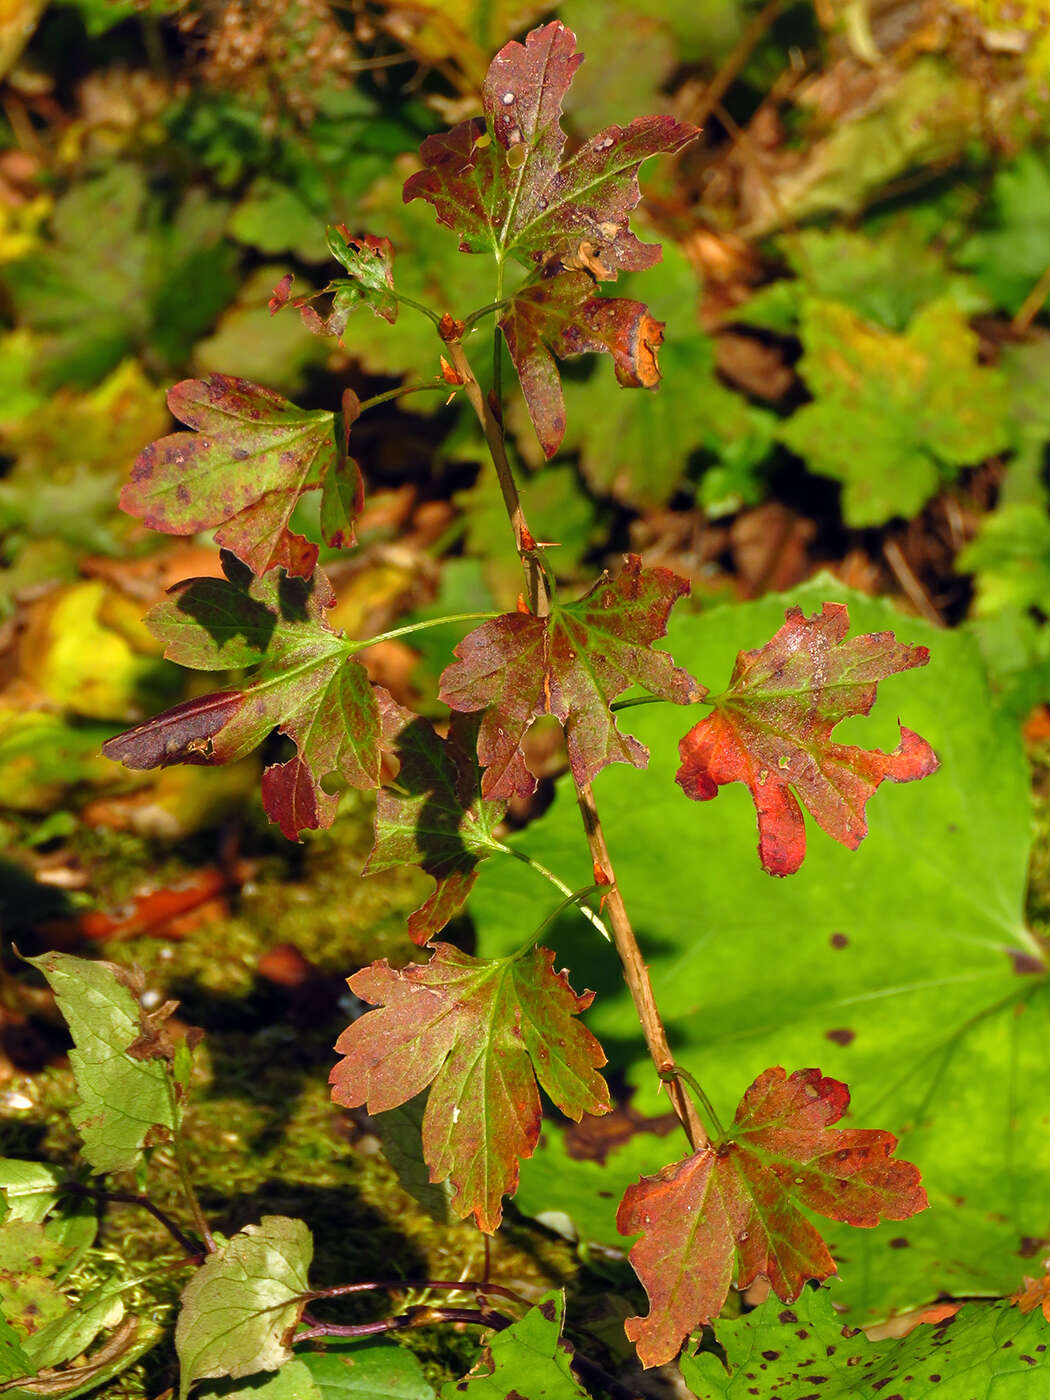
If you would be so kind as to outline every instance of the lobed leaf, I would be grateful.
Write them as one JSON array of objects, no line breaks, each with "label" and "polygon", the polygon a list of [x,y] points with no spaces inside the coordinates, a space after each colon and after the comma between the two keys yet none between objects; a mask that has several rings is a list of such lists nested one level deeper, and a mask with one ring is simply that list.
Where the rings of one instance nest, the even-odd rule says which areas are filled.
[{"label": "lobed leaf", "polygon": [[536,782],[526,764],[521,744],[536,717],[552,713],[564,726],[570,764],[579,783],[589,782],[608,763],[623,762],[644,768],[649,751],[634,739],[620,733],[607,706],[631,684],[640,684],[653,694],[678,704],[695,703],[706,693],[686,672],[674,666],[670,655],[652,649],[651,643],[664,634],[671,606],[690,589],[686,581],[664,568],[642,569],[640,556],[631,554],[615,581],[606,573],[583,599],[567,605],[556,604],[546,619],[527,613],[507,614],[479,626],[454,649],[458,660],[444,671],[439,696],[456,711],[486,711],[479,729],[478,756],[485,769],[481,795],[491,799],[531,794]]},{"label": "lobed leaf", "polygon": [[311,1234],[302,1220],[265,1215],[259,1225],[248,1225],[222,1247],[208,1256],[183,1291],[175,1338],[180,1367],[179,1400],[184,1400],[195,1380],[225,1376],[240,1378],[261,1371],[277,1371],[292,1355],[290,1339],[304,1306],[313,1247]]},{"label": "lobed leaf", "polygon": [[629,231],[628,216],[641,197],[637,178],[641,163],[654,154],[676,151],[696,137],[696,128],[667,116],[640,117],[625,128],[610,125],[562,164],[566,136],[560,124],[564,97],[583,56],[575,52],[575,35],[558,20],[531,31],[524,44],[509,42],[492,61],[482,88],[483,115],[424,140],[420,152],[424,168],[405,181],[404,200],[423,198],[433,205],[439,222],[459,232],[464,252],[491,252],[501,259],[509,252],[527,265],[560,261],[564,267],[585,244],[613,279],[618,269],[641,269],[659,261],[659,245],[644,245]]},{"label": "lobed leaf", "polygon": [[516,369],[532,422],[546,457],[554,456],[565,434],[565,403],[555,359],[593,351],[605,351],[613,357],[617,380],[622,386],[655,388],[660,378],[656,354],[663,338],[663,323],[653,320],[644,304],[630,299],[594,296],[594,280],[583,271],[567,271],[517,292],[499,322]]},{"label": "lobed leaf", "polygon": [[871,325],[837,302],[805,300],[800,331],[805,352],[797,367],[815,399],[797,410],[781,427],[778,437],[806,461],[812,471],[844,482],[842,509],[846,524],[856,527],[882,524],[897,515],[912,516],[964,467],[975,465],[1011,444],[1005,390],[1000,374],[977,363],[978,341],[956,304],[947,298],[928,304],[914,317],[906,333],[895,335]]},{"label": "lobed leaf", "polygon": [[895,1395],[922,1397],[936,1395],[939,1400],[1022,1400],[1043,1390],[1038,1377],[1050,1373],[1050,1362],[1044,1341],[1046,1323],[1040,1318],[1023,1318],[999,1300],[949,1306],[949,1315],[922,1320],[901,1340],[871,1342],[860,1329],[846,1325],[834,1306],[840,1301],[827,1287],[806,1291],[787,1310],[772,1298],[748,1314],[719,1322],[718,1336],[726,1361],[710,1350],[680,1359],[682,1376],[693,1394],[706,1400],[801,1400],[814,1395],[836,1400],[880,1400]]},{"label": "lobed leaf", "polygon": [[306,492],[324,487],[331,496],[330,476],[335,475],[347,509],[336,528],[327,522],[326,543],[353,543],[353,523],[362,505],[363,489],[357,464],[347,456],[345,439],[356,413],[353,395],[341,416],[329,412],[302,410],[278,394],[245,380],[214,373],[202,380],[183,380],[168,393],[168,404],[174,416],[196,432],[176,432],[149,445],[139,454],[120,499],[122,508],[154,530],[185,536],[219,525],[215,539],[260,575],[280,565],[292,576],[309,577],[318,561],[318,547],[290,530],[289,522],[299,498]]},{"label": "lobed leaf", "polygon": [[484,800],[480,794],[480,774],[476,757],[478,718],[454,713],[447,738],[441,740],[429,722],[384,697],[380,701],[385,746],[400,763],[396,787],[383,788],[377,796],[374,845],[365,866],[365,873],[375,873],[405,864],[418,865],[438,883],[434,893],[408,918],[408,934],[417,944],[424,944],[462,908],[475,881],[479,862],[494,851],[502,849],[493,834],[505,811],[505,803]]},{"label": "lobed leaf", "polygon": [[797,872],[806,852],[805,826],[798,797],[830,837],[855,850],[867,833],[866,803],[883,780],[910,781],[935,773],[939,761],[926,741],[902,726],[900,746],[890,754],[832,742],[831,731],[846,716],[869,714],[880,679],[928,663],[929,649],[897,643],[889,631],[848,639],[849,613],[844,605],[825,602],[821,613],[807,619],[799,608],[788,609],[784,625],[764,647],[739,653],[728,690],[710,702],[715,712],[694,726],[679,744],[682,763],[676,778],[686,795],[698,801],[714,799],[720,786],[737,780],[749,786],[758,816],[760,860],[768,873],[781,876]]},{"label": "lobed leaf", "polygon": [[882,1219],[902,1220],[926,1208],[928,1203],[913,1164],[890,1159],[898,1141],[888,1132],[861,1129],[833,1130],[828,1126],[843,1117],[849,1105],[848,1087],[811,1069],[797,1071],[788,1077],[779,1066],[760,1075],[743,1096],[729,1133],[627,1190],[616,1218],[621,1235],[642,1232],[629,1257],[650,1298],[650,1314],[628,1320],[625,1330],[646,1367],[672,1360],[690,1331],[717,1318],[733,1281],[742,1289],[762,1274],[785,1302],[796,1298],[807,1280],[828,1278],[837,1268],[822,1238],[800,1209],[800,1205],[832,1219],[870,1229]]},{"label": "lobed leaf", "polygon": [[79,1100],[70,1117],[83,1138],[83,1155],[97,1173],[131,1169],[138,1164],[149,1135],[159,1129],[173,1130],[177,1124],[162,1057],[139,1058],[129,1052],[155,1031],[129,987],[127,971],[110,963],[81,959],[55,951],[25,960],[45,975],[75,1044],[69,1055]]},{"label": "lobed leaf", "polygon": [[598,1069],[606,1059],[596,1040],[575,1017],[590,1005],[592,993],[574,994],[564,973],[554,973],[552,951],[535,947],[519,958],[478,960],[447,944],[437,943],[430,962],[393,970],[384,959],[347,979],[354,994],[383,1009],[364,1014],[343,1032],[335,1048],[343,1057],[330,1074],[333,1100],[349,1108],[365,1104],[371,1114],[397,1108],[431,1085],[423,1122],[423,1149],[433,1183],[449,1178],[456,1190],[452,1205],[459,1218],[473,1212],[480,1228],[494,1233],[502,1218],[502,1196],[517,1189],[518,1160],[532,1154],[539,1135],[541,1113],[536,1081],[562,1111],[578,1121],[584,1112],[599,1114],[609,1110],[608,1092]]},{"label": "lobed leaf", "polygon": [[258,746],[275,727],[291,738],[298,749],[296,756],[263,772],[263,801],[268,815],[291,841],[302,831],[331,825],[339,799],[324,789],[324,780],[333,773],[357,788],[378,787],[380,764],[380,722],[377,701],[365,669],[352,655],[360,646],[327,625],[323,614],[336,602],[327,578],[319,571],[306,581],[277,570],[254,580],[228,556],[224,560],[227,579],[192,579],[180,584],[146,617],[150,630],[166,644],[166,655],[186,666],[207,670],[256,664],[256,673],[242,690],[219,692],[187,701],[109,740],[102,748],[105,755],[134,769],[149,769],[174,763],[221,764],[234,762]]},{"label": "lobed leaf", "polygon": [[393,247],[389,239],[366,234],[358,237],[351,236],[344,223],[328,228],[327,241],[332,256],[344,266],[351,278],[341,302],[350,311],[360,304],[369,305],[374,313],[392,325],[397,319],[398,303],[393,293]]},{"label": "lobed leaf", "polygon": [[471,1400],[549,1400],[585,1400],[587,1393],[574,1378],[570,1362],[572,1349],[562,1338],[565,1304],[563,1290],[551,1290],[521,1318],[490,1338],[476,1367],[460,1381],[447,1383],[440,1393],[440,1400],[456,1400],[461,1393]]}]

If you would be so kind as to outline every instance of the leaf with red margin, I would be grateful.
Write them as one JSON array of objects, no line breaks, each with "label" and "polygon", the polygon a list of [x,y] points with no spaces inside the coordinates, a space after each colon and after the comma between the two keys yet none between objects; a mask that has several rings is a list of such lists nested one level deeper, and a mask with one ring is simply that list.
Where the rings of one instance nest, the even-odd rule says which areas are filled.
[{"label": "leaf with red margin", "polygon": [[665,634],[668,615],[674,602],[689,591],[689,583],[665,568],[642,569],[639,555],[630,554],[615,580],[605,573],[585,597],[574,603],[554,606],[549,617],[541,619],[527,612],[503,615],[476,628],[454,650],[459,659],[443,672],[439,697],[456,711],[486,710],[479,729],[478,757],[485,770],[481,794],[489,800],[532,793],[537,783],[526,765],[521,743],[536,717],[552,713],[564,726],[569,761],[577,781],[587,783],[608,763],[623,762],[645,767],[649,751],[636,740],[619,732],[609,708],[610,702],[632,684],[640,684],[652,694],[681,705],[700,700],[706,692],[664,652],[652,649],[651,643]]},{"label": "leaf with red margin", "polygon": [[895,673],[928,664],[928,648],[897,643],[891,631],[848,638],[849,614],[844,604],[824,603],[822,613],[807,619],[798,607],[787,610],[785,624],[764,647],[739,653],[728,690],[710,702],[716,711],[696,725],[679,743],[682,764],[676,778],[686,795],[701,802],[716,797],[719,786],[739,780],[750,788],[758,816],[760,860],[767,872],[780,876],[796,872],[805,856],[806,834],[799,798],[827,835],[854,850],[867,834],[865,804],[885,778],[902,783],[931,775],[940,764],[927,742],[902,725],[900,746],[890,754],[832,742],[831,730],[847,716],[867,715],[875,701],[878,682]]},{"label": "leaf with red margin", "polygon": [[299,754],[288,762],[268,768],[263,775],[264,807],[288,839],[296,840],[300,831],[331,825],[339,799],[324,790],[323,780],[332,773],[356,787],[377,788],[380,768],[380,722],[377,700],[365,669],[352,654],[361,647],[327,625],[323,613],[336,602],[327,578],[319,571],[308,581],[274,571],[256,579],[228,553],[223,561],[227,579],[191,579],[179,584],[146,618],[151,631],[166,644],[165,656],[194,669],[213,670],[256,665],[255,674],[242,690],[221,692],[188,701],[106,742],[102,752],[132,769],[150,769],[175,763],[226,764],[245,756],[276,727],[294,740]]},{"label": "leaf with red margin", "polygon": [[505,813],[505,803],[484,801],[480,795],[480,774],[476,756],[478,717],[454,712],[447,739],[440,738],[429,722],[380,695],[385,747],[400,763],[396,788],[382,788],[377,797],[374,844],[363,873],[376,873],[403,865],[418,865],[438,883],[434,893],[408,919],[408,932],[415,943],[423,945],[463,907],[476,879],[478,862],[501,847],[492,834]]},{"label": "leaf with red margin", "polygon": [[641,199],[637,173],[643,161],[658,153],[677,151],[699,134],[696,128],[667,116],[639,117],[626,128],[612,125],[587,142],[563,164],[566,137],[560,125],[563,100],[583,56],[575,52],[575,35],[558,20],[531,31],[524,43],[508,42],[492,61],[482,89],[484,118],[475,118],[424,140],[420,152],[424,167],[405,182],[404,200],[423,198],[433,205],[439,222],[460,233],[462,251],[513,255],[527,265],[558,259],[564,264],[577,255],[583,243],[614,279],[618,269],[640,270],[659,261],[659,246],[642,244],[628,229],[628,215]]},{"label": "leaf with red margin", "polygon": [[217,525],[215,540],[259,574],[279,566],[295,577],[309,578],[318,560],[317,546],[290,531],[287,525],[302,493],[320,488],[331,494],[333,477],[342,506],[336,530],[325,524],[327,543],[353,543],[353,524],[364,497],[358,464],[347,456],[345,438],[356,415],[356,396],[349,396],[341,429],[339,414],[303,410],[266,388],[231,376],[212,374],[201,380],[184,380],[169,391],[167,403],[173,415],[195,431],[173,433],[147,446],[138,456],[121,496],[121,508],[153,529],[175,535],[190,535]]},{"label": "leaf with red margin", "polygon": [[602,1114],[610,1109],[607,1087],[598,1070],[606,1061],[598,1042],[576,1017],[591,1004],[593,993],[574,994],[565,973],[553,972],[553,951],[536,947],[517,958],[478,960],[445,943],[436,943],[430,963],[394,970],[383,959],[347,980],[356,996],[381,1008],[367,1013],[344,1030],[335,1048],[344,1057],[331,1072],[332,1096],[337,1103],[379,1113],[398,1107],[431,1085],[422,1126],[423,1153],[433,1182],[450,1179],[456,1191],[451,1206],[460,1217],[473,1211],[479,1228],[494,1233],[502,1219],[502,1197],[517,1190],[519,1160],[532,1155],[540,1133],[541,1111],[537,1082],[562,1111],[579,1122],[583,1113]]},{"label": "leaf with red margin", "polygon": [[586,273],[569,270],[516,293],[499,323],[516,369],[532,422],[546,457],[554,456],[565,433],[565,405],[555,357],[564,358],[590,351],[604,351],[612,355],[617,379],[625,387],[655,388],[661,378],[655,354],[662,341],[664,324],[654,320],[641,302],[625,298],[608,298],[594,295],[594,281]]},{"label": "leaf with red margin", "polygon": [[628,1189],[617,1213],[617,1228],[624,1236],[642,1232],[629,1257],[650,1298],[650,1314],[629,1319],[624,1327],[646,1368],[674,1359],[688,1333],[718,1317],[732,1281],[741,1289],[763,1274],[783,1301],[795,1300],[807,1280],[828,1278],[837,1268],[821,1236],[799,1207],[858,1227],[871,1228],[883,1219],[904,1220],[929,1205],[915,1165],[891,1158],[898,1142],[892,1134],[878,1130],[829,1128],[849,1109],[849,1091],[842,1082],[822,1077],[818,1069],[798,1070],[788,1078],[780,1067],[765,1070],[745,1093],[728,1134]]}]

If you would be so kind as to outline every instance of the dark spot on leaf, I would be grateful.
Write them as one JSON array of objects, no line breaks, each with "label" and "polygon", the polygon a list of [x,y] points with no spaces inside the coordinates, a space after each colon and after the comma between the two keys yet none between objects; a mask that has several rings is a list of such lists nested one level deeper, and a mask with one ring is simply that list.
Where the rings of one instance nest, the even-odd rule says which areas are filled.
[{"label": "dark spot on leaf", "polygon": [[807,1330],[803,1328],[797,1329],[796,1336],[801,1340],[805,1340],[810,1336]]},{"label": "dark spot on leaf", "polygon": [[847,947],[850,941],[847,935],[841,932],[836,932],[831,935],[829,941],[831,946],[837,949],[841,949]]},{"label": "dark spot on leaf", "polygon": [[180,503],[187,504],[191,501],[191,493],[189,488],[184,482],[180,482],[176,487],[176,496]]},{"label": "dark spot on leaf", "polygon": [[901,1249],[910,1247],[910,1241],[904,1237],[896,1237],[889,1240],[889,1247],[893,1249]]},{"label": "dark spot on leaf", "polygon": [[556,1322],[557,1313],[555,1305],[553,1301],[548,1300],[538,1306],[538,1309],[545,1319],[551,1322]]},{"label": "dark spot on leaf", "polygon": [[1034,1257],[1049,1241],[1044,1237],[1040,1237],[1022,1236],[1020,1241],[1021,1247],[1017,1252],[1020,1257],[1026,1259]]},{"label": "dark spot on leaf", "polygon": [[871,1385],[872,1390],[876,1391],[880,1390],[890,1383],[892,1377],[887,1377],[872,1382]]},{"label": "dark spot on leaf", "polygon": [[1016,949],[1007,950],[1012,962],[1015,974],[1023,975],[1043,974],[1046,969],[1044,961],[1039,957],[1029,952]]},{"label": "dark spot on leaf", "polygon": [[941,1375],[938,1373],[932,1373],[928,1378],[931,1383],[939,1383],[941,1380]]},{"label": "dark spot on leaf", "polygon": [[1007,1349],[1011,1348],[1014,1344],[1012,1340],[1006,1340],[1002,1345],[1002,1349]]},{"label": "dark spot on leaf", "polygon": [[778,1315],[778,1319],[782,1324],[795,1323],[798,1321],[797,1315],[789,1309],[786,1309]]},{"label": "dark spot on leaf", "polygon": [[852,1030],[847,1028],[831,1029],[825,1033],[825,1038],[843,1047],[849,1045],[855,1038],[856,1033]]},{"label": "dark spot on leaf", "polygon": [[1035,1358],[1026,1354],[1020,1354],[1020,1359],[1028,1364],[1032,1365],[1036,1364]]},{"label": "dark spot on leaf", "polygon": [[764,1350],[761,1355],[768,1361],[774,1361],[778,1359],[780,1354],[778,1351],[772,1350]]},{"label": "dark spot on leaf", "polygon": [[232,458],[237,461],[242,461],[247,459],[249,455],[248,451],[244,448],[234,447],[231,451]]}]

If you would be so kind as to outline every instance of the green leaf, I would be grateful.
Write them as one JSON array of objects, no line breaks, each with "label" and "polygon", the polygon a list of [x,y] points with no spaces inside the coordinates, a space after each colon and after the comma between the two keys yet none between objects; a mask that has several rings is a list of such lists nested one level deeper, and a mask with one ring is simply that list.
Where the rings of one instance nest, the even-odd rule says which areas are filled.
[{"label": "green leaf", "polygon": [[[870,717],[842,725],[842,739],[893,747],[900,719],[924,734],[943,762],[935,780],[880,791],[868,806],[870,836],[858,852],[816,842],[799,874],[772,882],[755,859],[755,815],[743,787],[724,789],[716,805],[689,804],[673,786],[684,717],[669,706],[644,706],[620,716],[653,751],[647,774],[616,766],[599,776],[595,791],[604,831],[678,1059],[698,1076],[724,1119],[729,1119],[742,1082],[774,1063],[813,1065],[851,1085],[857,1122],[877,1124],[900,1137],[899,1154],[920,1167],[933,1209],[889,1231],[830,1232],[849,1309],[878,1317],[947,1294],[1006,1293],[1014,1289],[1022,1240],[1044,1237],[1050,1155],[1041,1102],[1029,1089],[1050,1077],[1050,997],[1040,945],[1024,925],[1023,907],[1031,823],[1028,774],[1016,725],[993,705],[973,638],[929,626],[824,577],[785,595],[675,619],[668,635],[677,660],[713,687],[726,683],[738,650],[765,642],[791,603],[812,611],[828,600],[847,603],[857,631],[895,630],[901,640],[930,647],[929,667],[886,679]],[[646,1114],[667,1110],[632,1028],[636,1022],[617,961],[577,918],[560,920],[548,936],[569,969],[581,968],[598,995],[587,1022],[639,1092],[634,1102]],[[483,956],[507,953],[534,922],[535,890],[517,861],[485,864],[469,905]],[[592,879],[572,794],[563,787],[551,809],[512,841],[576,886]],[[666,1161],[657,1142],[650,1171]],[[558,1193],[550,1191],[545,1209],[559,1210]],[[522,1167],[523,1189],[529,1191],[529,1162]]]},{"label": "green leaf", "polygon": [[1038,1311],[1026,1317],[1006,1302],[972,1303],[937,1324],[920,1323],[901,1341],[870,1343],[862,1332],[846,1327],[833,1308],[838,1289],[806,1290],[788,1310],[773,1297],[745,1316],[721,1321],[716,1332],[726,1354],[726,1365],[712,1350],[681,1358],[682,1377],[699,1400],[804,1400],[815,1393],[823,1400],[875,1400],[894,1395],[937,1396],[937,1400],[973,1400],[994,1395],[995,1400],[1022,1400],[1041,1392],[1050,1374],[1046,1321]]},{"label": "green leaf", "polygon": [[117,163],[101,173],[79,181],[57,202],[52,218],[52,242],[43,252],[9,266],[6,278],[22,324],[42,334],[35,378],[45,390],[64,384],[91,386],[132,351],[140,348],[149,360],[165,370],[185,358],[196,338],[237,290],[230,247],[221,240],[228,207],[192,191],[173,214],[149,194],[146,175],[139,166]]},{"label": "green leaf", "polygon": [[321,1400],[339,1400],[352,1396],[356,1400],[434,1400],[435,1392],[426,1380],[420,1362],[412,1352],[391,1342],[379,1341],[340,1342],[334,1339],[326,1344],[324,1351],[300,1353],[298,1364],[307,1369],[318,1389]]},{"label": "green leaf", "polygon": [[986,227],[973,235],[956,255],[960,264],[971,269],[997,305],[1011,315],[1016,313],[1050,263],[1050,163],[1045,152],[1033,148],[1025,151],[1012,163],[998,168],[993,179]]},{"label": "green leaf", "polygon": [[31,1369],[29,1360],[21,1346],[18,1335],[9,1324],[4,1315],[0,1312],[0,1381],[4,1381],[30,1373]]},{"label": "green leaf", "polygon": [[850,526],[880,525],[895,516],[912,517],[961,467],[975,465],[1009,445],[1004,384],[999,374],[976,364],[977,338],[949,300],[929,304],[914,319],[905,335],[896,335],[874,328],[837,303],[807,301],[803,309],[801,335],[805,352],[798,368],[816,400],[798,410],[780,429],[779,438],[807,461],[811,471],[843,481],[842,516]]},{"label": "green leaf", "polygon": [[75,1043],[70,1055],[79,1100],[71,1119],[83,1137],[83,1154],[97,1173],[126,1170],[136,1166],[148,1135],[157,1127],[173,1130],[176,1124],[164,1063],[159,1058],[137,1059],[127,1053],[146,1031],[142,1010],[127,983],[127,972],[115,965],[53,952],[26,960],[47,978]]},{"label": "green leaf", "polygon": [[191,699],[106,742],[105,755],[134,769],[150,769],[176,762],[204,764],[233,763],[259,745],[275,727],[291,737],[299,750],[294,758],[266,769],[262,778],[265,811],[291,841],[302,831],[332,825],[339,800],[322,783],[333,772],[357,787],[378,787],[380,763],[380,721],[376,697],[365,669],[352,655],[366,643],[352,643],[328,625],[323,615],[336,602],[327,578],[319,571],[308,581],[275,570],[255,579],[230,555],[223,557],[227,579],[189,579],[172,590],[173,598],[153,608],[146,621],[156,636],[167,643],[167,655],[184,665],[206,670],[257,664],[257,671],[242,690],[219,692]]},{"label": "green leaf", "polygon": [[471,1400],[513,1400],[526,1396],[531,1400],[585,1400],[586,1394],[573,1375],[570,1364],[571,1350],[562,1339],[561,1332],[564,1315],[564,1294],[558,1289],[547,1294],[518,1321],[491,1338],[476,1369],[458,1383],[449,1382],[440,1391],[440,1400],[457,1400],[461,1394]]},{"label": "green leaf", "polygon": [[185,1288],[174,1340],[180,1363],[180,1400],[184,1400],[196,1379],[225,1376],[240,1378],[261,1371],[278,1370],[293,1356],[287,1338],[298,1321],[309,1285],[307,1275],[313,1252],[311,1233],[303,1221],[280,1216],[264,1216],[260,1224],[247,1226],[207,1259]]},{"label": "green leaf", "polygon": [[43,1226],[35,1222],[16,1220],[4,1224],[0,1229],[0,1312],[14,1328],[24,1343],[68,1312],[69,1303],[52,1277],[69,1258],[72,1251],[60,1242],[49,1238]]},{"label": "green leaf", "polygon": [[365,873],[374,873],[405,865],[418,865],[438,883],[434,892],[408,919],[408,934],[419,945],[441,930],[463,906],[474,883],[479,862],[502,847],[493,835],[505,812],[505,803],[482,800],[476,749],[479,720],[475,717],[454,713],[447,739],[441,739],[427,720],[385,698],[382,702],[384,746],[399,762],[396,787],[381,789],[376,801],[376,841],[366,863]]},{"label": "green leaf", "polygon": [[984,518],[978,537],[955,559],[957,572],[976,574],[977,593],[975,610],[977,617],[988,617],[1009,609],[1024,611],[1033,607],[1050,614],[1050,524],[1045,505],[1006,504]]},{"label": "green leaf", "polygon": [[54,1189],[64,1176],[49,1164],[2,1158],[0,1162],[0,1188],[7,1208],[6,1221],[21,1220],[37,1223],[42,1221],[58,1200],[58,1194]]},{"label": "green leaf", "polygon": [[251,1397],[255,1400],[323,1400],[323,1393],[303,1359],[297,1357],[285,1363],[278,1371],[250,1376],[240,1381],[218,1381],[205,1385],[200,1393],[204,1397],[224,1397]]},{"label": "green leaf", "polygon": [[34,1370],[57,1367],[83,1354],[101,1331],[116,1328],[124,1317],[124,1304],[119,1294],[128,1286],[121,1280],[90,1291],[63,1315],[33,1334],[26,1342],[26,1350]]},{"label": "green leaf", "polygon": [[220,373],[203,380],[185,380],[168,392],[168,405],[173,415],[197,432],[180,432],[161,438],[140,451],[121,495],[121,508],[153,529],[176,535],[190,535],[217,525],[216,543],[232,552],[259,575],[280,565],[292,576],[308,578],[317,562],[318,547],[288,530],[290,518],[302,494],[322,487],[332,472],[347,472],[352,483],[347,499],[353,511],[340,543],[353,543],[353,520],[361,509],[362,485],[356,463],[347,458],[341,444],[352,417],[324,411],[305,411],[264,387]]}]

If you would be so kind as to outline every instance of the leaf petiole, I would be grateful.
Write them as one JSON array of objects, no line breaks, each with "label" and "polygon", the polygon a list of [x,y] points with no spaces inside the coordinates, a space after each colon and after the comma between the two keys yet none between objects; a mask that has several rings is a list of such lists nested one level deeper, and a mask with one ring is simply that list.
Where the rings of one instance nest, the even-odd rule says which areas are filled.
[{"label": "leaf petiole", "polygon": [[200,1203],[189,1169],[182,1139],[180,1102],[174,1077],[170,1067],[166,1066],[165,1078],[172,1109],[172,1135],[171,1140],[176,1169],[192,1218],[206,1250],[210,1255],[216,1251],[217,1245]]},{"label": "leaf petiole", "polygon": [[[576,898],[568,885],[540,862],[524,852],[512,847],[496,842],[496,849],[517,859],[531,868],[544,878],[567,898],[559,909],[567,906],[569,901]],[[598,931],[607,942],[612,942],[611,936],[602,918],[586,905],[580,905],[580,912]]]},{"label": "leaf petiole", "polygon": [[499,296],[496,300],[483,306],[468,314],[463,323],[464,333],[470,329],[479,321],[485,317],[501,310],[510,304],[513,298]]},{"label": "leaf petiole", "polygon": [[476,620],[491,620],[502,614],[490,611],[445,616],[406,625],[352,644],[355,652],[365,649],[373,645],[426,629],[445,625]]},{"label": "leaf petiole", "polygon": [[658,1077],[665,1083],[671,1083],[678,1079],[684,1081],[690,1088],[708,1117],[710,1123],[714,1130],[714,1136],[719,1139],[724,1138],[725,1133],[714,1106],[697,1080],[690,1072],[675,1064],[671,1064],[658,1069]]},{"label": "leaf petiole", "polygon": [[436,390],[440,389],[448,392],[451,386],[441,376],[430,380],[412,384],[399,386],[361,401],[358,407],[360,413],[384,403],[412,393],[428,390]]},{"label": "leaf petiole", "polygon": [[591,884],[567,895],[547,916],[524,943],[513,953],[499,961],[504,962],[512,962],[520,958],[530,951],[550,925],[568,908],[574,905],[579,905],[582,912],[589,913],[581,902],[590,895],[606,887],[598,884]]}]

